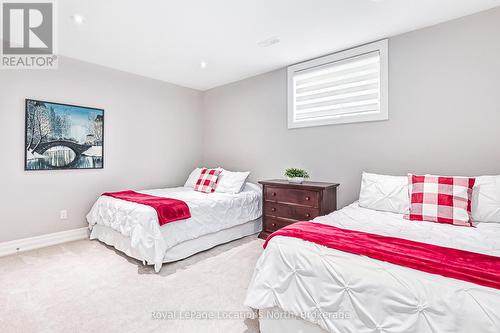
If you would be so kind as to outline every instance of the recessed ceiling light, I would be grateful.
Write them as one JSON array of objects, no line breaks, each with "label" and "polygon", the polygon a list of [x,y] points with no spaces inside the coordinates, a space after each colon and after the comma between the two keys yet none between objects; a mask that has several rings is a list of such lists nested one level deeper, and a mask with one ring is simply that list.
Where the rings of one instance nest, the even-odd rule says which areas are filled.
[{"label": "recessed ceiling light", "polygon": [[258,43],[259,46],[263,47],[267,47],[271,46],[280,42],[280,40],[279,38],[274,36],[267,39],[263,40],[259,42]]},{"label": "recessed ceiling light", "polygon": [[200,67],[201,69],[205,69],[207,67],[207,63],[204,61],[203,60],[200,64]]},{"label": "recessed ceiling light", "polygon": [[78,14],[76,14],[72,16],[72,19],[75,24],[83,24],[85,20],[85,19],[82,15]]}]

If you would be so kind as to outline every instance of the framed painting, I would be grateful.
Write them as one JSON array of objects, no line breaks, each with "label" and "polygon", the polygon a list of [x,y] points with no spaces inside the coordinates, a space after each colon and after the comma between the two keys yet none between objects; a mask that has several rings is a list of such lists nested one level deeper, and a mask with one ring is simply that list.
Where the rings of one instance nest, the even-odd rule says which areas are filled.
[{"label": "framed painting", "polygon": [[44,170],[81,169],[102,169],[104,165],[104,110],[102,109],[28,99],[26,99],[25,104],[25,171]]}]

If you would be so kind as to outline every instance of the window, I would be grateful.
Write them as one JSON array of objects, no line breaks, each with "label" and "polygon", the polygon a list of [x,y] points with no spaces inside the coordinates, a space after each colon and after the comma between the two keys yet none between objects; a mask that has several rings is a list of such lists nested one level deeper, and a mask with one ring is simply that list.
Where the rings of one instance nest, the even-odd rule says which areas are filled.
[{"label": "window", "polygon": [[387,39],[356,48],[315,59],[294,65],[288,67],[288,128],[294,128],[359,122],[388,120],[388,44]]}]

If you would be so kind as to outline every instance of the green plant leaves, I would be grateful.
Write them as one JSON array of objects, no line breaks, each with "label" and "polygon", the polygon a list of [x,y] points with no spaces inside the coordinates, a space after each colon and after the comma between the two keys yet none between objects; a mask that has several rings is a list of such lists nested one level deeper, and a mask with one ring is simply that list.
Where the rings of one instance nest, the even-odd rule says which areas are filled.
[{"label": "green plant leaves", "polygon": [[309,178],[309,174],[305,170],[297,168],[289,168],[285,170],[285,174],[284,175],[291,178],[298,177]]}]

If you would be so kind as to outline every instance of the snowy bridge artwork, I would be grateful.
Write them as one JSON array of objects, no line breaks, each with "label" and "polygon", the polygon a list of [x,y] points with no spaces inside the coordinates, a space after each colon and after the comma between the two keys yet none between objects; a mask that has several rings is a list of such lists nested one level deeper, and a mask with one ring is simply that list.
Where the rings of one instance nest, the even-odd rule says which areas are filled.
[{"label": "snowy bridge artwork", "polygon": [[74,169],[94,169],[103,167],[104,123],[104,110],[92,108],[40,101],[27,99],[26,104],[26,142],[25,147],[26,151],[25,170]]}]

